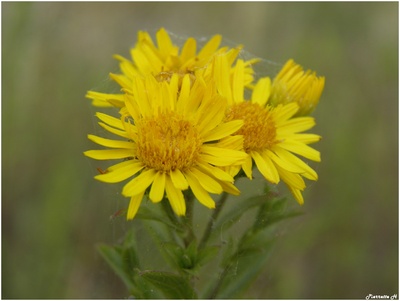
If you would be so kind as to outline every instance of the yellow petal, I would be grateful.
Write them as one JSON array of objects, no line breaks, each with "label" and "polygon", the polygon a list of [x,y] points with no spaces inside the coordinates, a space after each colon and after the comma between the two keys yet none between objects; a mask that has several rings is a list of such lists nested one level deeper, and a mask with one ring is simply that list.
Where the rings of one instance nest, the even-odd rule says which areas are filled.
[{"label": "yellow petal", "polygon": [[294,133],[296,134],[291,134],[285,135],[285,138],[283,139],[294,140],[302,143],[309,144],[314,143],[319,141],[323,138],[319,135],[306,133]]},{"label": "yellow petal", "polygon": [[257,152],[253,151],[250,154],[251,156],[254,160],[258,169],[265,178],[272,183],[275,184],[279,182],[279,176],[277,171],[274,165],[269,158],[270,157],[264,156],[260,156],[262,155]]},{"label": "yellow petal", "polygon": [[300,117],[296,118],[290,119],[284,122],[277,124],[277,135],[298,133],[305,131],[311,128],[315,125],[315,121],[314,118],[310,117]]},{"label": "yellow petal", "polygon": [[120,130],[110,126],[102,122],[98,122],[100,123],[98,124],[106,130],[116,135],[120,136],[124,138],[130,139],[130,137],[128,133],[124,130]]},{"label": "yellow petal", "polygon": [[130,60],[127,59],[119,55],[113,55],[113,58],[116,59],[120,61],[120,68],[123,74],[125,75],[129,78],[140,75],[140,74],[137,69]]},{"label": "yellow petal", "polygon": [[306,186],[304,181],[302,177],[298,174],[292,173],[285,170],[278,166],[276,167],[283,182],[289,187],[293,189],[302,190],[304,190]]},{"label": "yellow petal", "polygon": [[187,170],[185,173],[195,177],[203,188],[207,191],[211,193],[219,194],[223,192],[221,185],[214,179],[210,176],[202,172],[196,168],[192,168],[191,170]]},{"label": "yellow petal", "polygon": [[156,174],[156,170],[150,169],[145,171],[144,171],[139,175],[126,184],[123,188],[122,193],[125,196],[132,196],[143,192],[148,188],[146,187],[150,186],[154,179]]},{"label": "yellow petal", "polygon": [[88,139],[100,145],[111,148],[131,149],[135,148],[135,144],[131,142],[125,141],[116,140],[108,139],[89,134],[88,137]]},{"label": "yellow petal", "polygon": [[242,168],[246,175],[249,179],[252,179],[252,157],[250,156],[248,156],[245,161],[242,165]]},{"label": "yellow petal", "polygon": [[133,60],[142,74],[147,75],[145,74],[150,74],[159,72],[159,70],[157,70],[153,69],[151,64],[146,56],[140,49],[136,48],[135,48],[131,50],[131,55]]},{"label": "yellow petal", "polygon": [[225,56],[216,56],[214,59],[213,69],[214,73],[213,76],[216,82],[218,91],[222,96],[226,98],[229,104],[233,104],[232,97],[231,86],[228,75],[226,74],[230,74],[230,67],[227,60]]},{"label": "yellow petal", "polygon": [[236,150],[243,150],[243,146],[244,140],[243,135],[237,135],[233,136],[229,136],[224,138],[217,143],[215,145],[219,147],[224,148]]},{"label": "yellow petal", "polygon": [[173,184],[170,178],[166,177],[165,187],[169,202],[173,210],[177,215],[181,216],[185,215],[186,210],[186,206],[184,198],[181,190],[177,189]]},{"label": "yellow petal", "polygon": [[[232,166],[223,167],[224,171],[230,175],[231,177],[235,177],[240,171],[242,168],[242,166],[240,165],[230,165]],[[234,181],[229,181],[227,182],[231,183]]]},{"label": "yellow petal", "polygon": [[256,103],[263,107],[266,105],[270,95],[271,89],[271,81],[269,77],[265,77],[265,78],[260,79],[257,83],[253,91],[252,96],[252,103]]},{"label": "yellow petal", "polygon": [[216,147],[203,145],[201,148],[201,153],[200,157],[205,161],[211,164],[218,166],[222,166],[235,165],[242,164],[248,155],[245,152],[228,149]]},{"label": "yellow petal", "polygon": [[149,95],[148,91],[153,91],[152,87],[150,86],[154,83],[151,80],[156,81],[152,75],[152,77],[148,76],[146,79],[137,77],[136,76],[133,80],[132,87],[132,91],[133,95],[132,100],[135,101],[140,111],[141,115],[145,117],[150,116],[152,115],[154,108],[154,103],[153,106],[149,103]]},{"label": "yellow petal", "polygon": [[177,50],[175,46],[173,45],[168,33],[164,28],[161,28],[156,34],[157,43],[160,53],[165,57],[169,56],[170,55],[177,55],[176,50]]},{"label": "yellow petal", "polygon": [[117,74],[109,73],[109,77],[116,82],[123,88],[127,88],[129,87],[131,83],[131,79],[126,76],[121,74]]},{"label": "yellow petal", "polygon": [[244,98],[244,65],[243,60],[238,60],[235,67],[233,75],[232,84],[232,94],[233,102],[236,103],[240,103],[244,101],[243,96]]},{"label": "yellow petal", "polygon": [[112,107],[114,106],[110,103],[109,102],[96,99],[93,99],[92,101],[92,105],[98,107]]},{"label": "yellow petal", "polygon": [[140,110],[136,102],[132,101],[132,98],[127,95],[126,94],[126,98],[125,105],[127,110],[129,114],[134,120],[138,120],[140,117]]},{"label": "yellow petal", "polygon": [[290,185],[287,185],[292,194],[295,198],[297,202],[301,205],[305,204],[304,203],[304,199],[302,195],[300,190],[289,186]]},{"label": "yellow petal", "polygon": [[177,103],[177,112],[181,114],[184,114],[186,105],[187,105],[187,101],[190,93],[190,88],[191,82],[190,84],[190,79],[189,75],[185,75],[182,81],[181,87]]},{"label": "yellow petal", "polygon": [[163,88],[162,92],[164,92],[161,94],[165,104],[165,108],[169,111],[175,111],[175,108],[178,94],[179,76],[178,74],[174,74],[171,78],[169,83],[165,82],[161,83],[163,84]]},{"label": "yellow petal", "polygon": [[300,169],[299,173],[301,173],[301,174],[309,179],[316,181],[318,179],[318,175],[317,174],[312,168],[299,158],[289,152],[284,150],[277,147],[276,150],[274,147],[274,152],[287,163],[290,162],[291,165],[295,165]]},{"label": "yellow petal", "polygon": [[132,196],[130,201],[127,213],[127,220],[132,220],[135,216],[140,206],[142,199],[143,199],[144,191],[140,193],[140,194]]},{"label": "yellow petal", "polygon": [[170,177],[173,184],[177,189],[181,190],[185,190],[188,188],[188,184],[186,179],[180,170],[176,169],[171,171],[170,172]]},{"label": "yellow petal", "polygon": [[187,174],[185,174],[191,189],[193,193],[199,202],[205,206],[209,208],[215,208],[215,203],[214,201],[206,190],[202,187],[197,179],[191,174],[185,173]]},{"label": "yellow petal", "polygon": [[231,183],[227,182],[221,182],[221,187],[222,185],[223,191],[224,191],[230,194],[235,195],[240,195],[240,190]]},{"label": "yellow petal", "polygon": [[202,104],[198,109],[196,113],[196,121],[198,125],[198,128],[201,134],[205,134],[209,131],[214,129],[218,125],[220,124],[222,120],[225,116],[225,101],[221,96],[215,95],[212,99],[208,100],[203,100]]},{"label": "yellow petal", "polygon": [[91,99],[98,104],[103,107],[109,107],[113,105],[110,102],[110,100],[114,101],[119,104],[118,107],[122,107],[124,100],[123,94],[111,94],[103,93],[92,91],[88,91],[86,95],[86,98]]},{"label": "yellow petal", "polygon": [[275,108],[274,113],[274,117],[276,125],[280,125],[283,121],[287,120],[297,113],[296,112],[299,110],[299,105],[296,103],[290,103],[286,105],[279,105]]},{"label": "yellow petal", "polygon": [[221,169],[213,166],[207,163],[208,162],[201,163],[203,162],[199,162],[197,168],[207,174],[211,176],[211,175],[222,181],[234,182],[232,181],[234,181],[233,177],[229,174],[225,172]]},{"label": "yellow petal", "polygon": [[285,140],[279,143],[279,147],[280,147],[286,150],[314,161],[319,162],[321,161],[320,154],[320,152],[310,147],[303,143],[297,142],[299,141],[289,140]]},{"label": "yellow petal", "polygon": [[188,38],[182,48],[180,56],[182,62],[185,62],[190,59],[196,56],[196,40],[193,38]]},{"label": "yellow petal", "polygon": [[157,72],[161,71],[163,64],[162,60],[161,60],[157,54],[155,49],[154,46],[146,42],[142,43],[140,49],[143,54],[146,58],[148,62],[151,66],[153,71]]},{"label": "yellow petal", "polygon": [[200,77],[194,81],[193,85],[190,90],[190,93],[185,104],[183,105],[182,103],[182,107],[184,115],[190,116],[196,112],[203,98],[205,92],[206,84],[203,79]]},{"label": "yellow petal", "polygon": [[203,59],[211,56],[218,48],[221,42],[222,38],[222,36],[220,35],[216,35],[212,37],[207,43],[200,51],[198,55],[199,59]]},{"label": "yellow petal", "polygon": [[160,201],[163,199],[165,187],[165,180],[166,176],[164,172],[157,172],[155,176],[154,180],[152,184],[149,196],[150,200],[155,203]]},{"label": "yellow petal", "polygon": [[129,160],[117,164],[107,168],[107,172],[103,174],[100,174],[94,177],[96,179],[103,182],[110,183],[116,183],[124,180],[134,175],[141,170],[144,166],[141,162],[133,160]]},{"label": "yellow petal", "polygon": [[203,137],[203,141],[205,142],[222,139],[223,138],[228,136],[234,133],[240,129],[243,125],[244,124],[243,120],[232,120],[234,121],[227,122],[222,124],[210,131]]},{"label": "yellow petal", "polygon": [[103,113],[97,112],[96,115],[100,120],[109,125],[115,128],[122,130],[124,129],[121,119],[113,117],[109,115]]},{"label": "yellow petal", "polygon": [[135,155],[132,149],[112,149],[110,150],[91,150],[84,152],[84,155],[97,160],[103,160],[118,159],[122,159],[134,156]]},{"label": "yellow petal", "polygon": [[272,150],[273,151],[267,150],[265,152],[270,159],[277,165],[286,170],[293,173],[303,173],[304,169],[299,167],[294,161],[292,155],[291,157],[289,152],[277,146],[274,146]]},{"label": "yellow petal", "polygon": [[[243,45],[239,45],[234,48],[228,50],[226,53],[225,51],[223,52],[227,54],[226,55],[228,62],[229,65],[232,65],[235,61],[239,54],[243,48]],[[245,66],[249,63],[248,62],[249,61],[244,62],[244,66]]]}]

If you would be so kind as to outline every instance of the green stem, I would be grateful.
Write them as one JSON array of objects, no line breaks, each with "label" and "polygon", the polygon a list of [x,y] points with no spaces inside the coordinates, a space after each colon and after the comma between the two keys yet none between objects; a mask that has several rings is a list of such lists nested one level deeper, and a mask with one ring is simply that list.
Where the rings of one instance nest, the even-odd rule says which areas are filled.
[{"label": "green stem", "polygon": [[[259,228],[259,224],[260,220],[264,218],[263,215],[265,211],[265,207],[270,205],[267,201],[266,203],[260,206],[258,210],[256,218],[252,226],[246,231],[243,234],[239,240],[235,251],[230,257],[226,264],[223,268],[221,272],[217,282],[214,287],[207,299],[215,299],[221,287],[224,282],[225,278],[233,265],[242,252],[241,247],[248,237],[252,235]],[[273,196],[269,196],[269,201],[273,200]]]},{"label": "green stem", "polygon": [[219,290],[219,289],[223,282],[225,278],[228,273],[231,266],[229,263],[224,269],[221,274],[219,278],[217,283],[211,293],[206,299],[212,300],[210,299],[215,299]]},{"label": "green stem", "polygon": [[186,198],[186,213],[184,218],[183,216],[183,222],[187,232],[186,233],[185,237],[183,239],[185,247],[188,247],[190,244],[195,238],[195,236],[193,230],[193,215],[194,197],[193,193],[189,193]]},{"label": "green stem", "polygon": [[202,238],[199,245],[199,249],[204,248],[208,240],[213,229],[215,223],[223,207],[228,196],[227,192],[223,192],[223,193],[220,200],[217,204],[212,216],[211,217],[208,223]]},{"label": "green stem", "polygon": [[[228,274],[232,267],[235,263],[240,255],[241,251],[240,248],[242,244],[248,235],[249,232],[246,231],[242,236],[239,241],[236,248],[235,252],[231,255],[229,259],[223,268],[222,272],[221,272],[217,282],[210,294],[206,299],[215,299],[221,287],[224,282],[225,278]],[[250,227],[248,231],[252,231],[252,227]]]},{"label": "green stem", "polygon": [[163,199],[163,200],[161,203],[162,206],[164,211],[169,219],[174,225],[178,226],[180,225],[180,221],[178,220],[169,203],[167,199]]}]

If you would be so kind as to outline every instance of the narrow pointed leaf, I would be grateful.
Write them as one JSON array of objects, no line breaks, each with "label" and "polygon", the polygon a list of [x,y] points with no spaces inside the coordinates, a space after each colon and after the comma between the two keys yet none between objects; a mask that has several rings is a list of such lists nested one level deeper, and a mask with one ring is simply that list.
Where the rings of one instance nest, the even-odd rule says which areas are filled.
[{"label": "narrow pointed leaf", "polygon": [[141,277],[158,289],[163,292],[166,298],[173,299],[196,299],[197,295],[187,279],[187,278],[169,272],[159,271],[144,271],[140,273]]},{"label": "narrow pointed leaf", "polygon": [[97,250],[113,270],[121,279],[127,287],[131,290],[134,286],[133,280],[130,274],[127,272],[125,263],[120,251],[117,247],[110,246],[101,244],[97,246]]}]

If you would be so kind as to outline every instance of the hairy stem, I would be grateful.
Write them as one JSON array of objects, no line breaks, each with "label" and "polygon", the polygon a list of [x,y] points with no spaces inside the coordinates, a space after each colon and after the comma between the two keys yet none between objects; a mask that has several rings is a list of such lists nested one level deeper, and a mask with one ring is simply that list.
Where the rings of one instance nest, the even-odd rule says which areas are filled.
[{"label": "hairy stem", "polygon": [[217,219],[223,207],[228,196],[227,192],[223,192],[223,193],[220,200],[217,204],[212,216],[211,217],[208,223],[202,238],[199,245],[199,249],[203,248],[206,245],[214,226],[215,222]]},{"label": "hairy stem", "polygon": [[211,300],[216,298],[219,290],[229,271],[231,266],[229,265],[227,266],[226,266],[220,275],[219,279],[217,283],[211,293],[207,298],[207,299]]},{"label": "hairy stem", "polygon": [[190,244],[195,238],[195,236],[193,230],[193,215],[194,197],[193,193],[191,193],[187,195],[186,200],[186,214],[184,218],[183,216],[183,222],[185,226],[186,230],[186,234],[183,240],[184,240],[185,247],[188,247]]},{"label": "hairy stem", "polygon": [[180,222],[173,211],[168,201],[169,200],[164,199],[161,203],[162,207],[168,218],[174,225],[179,226],[180,224]]}]

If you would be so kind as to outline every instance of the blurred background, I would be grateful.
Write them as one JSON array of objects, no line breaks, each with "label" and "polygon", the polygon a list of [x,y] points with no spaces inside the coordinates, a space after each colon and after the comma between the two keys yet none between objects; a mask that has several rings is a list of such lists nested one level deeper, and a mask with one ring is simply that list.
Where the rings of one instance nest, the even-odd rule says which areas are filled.
[{"label": "blurred background", "polygon": [[322,152],[322,163],[315,164],[320,180],[309,184],[305,194],[304,215],[283,223],[280,237],[267,265],[247,294],[247,298],[278,299],[363,299],[367,294],[382,295],[398,295],[398,2],[271,3],[265,2],[183,3],[152,2],[126,3],[24,3],[2,2],[2,298],[47,299],[126,298],[127,294],[124,286],[94,250],[97,243],[117,243],[125,231],[133,225],[122,218],[110,221],[109,217],[128,202],[119,193],[121,187],[99,183],[93,179],[100,164],[83,156],[82,152],[96,147],[86,137],[88,133],[101,133],[94,115],[96,110],[84,96],[87,90],[117,92],[119,87],[108,79],[108,72],[118,73],[118,64],[111,56],[117,53],[127,57],[139,30],[155,31],[162,26],[179,36],[209,37],[217,33],[235,44],[241,44],[254,55],[282,65],[289,58],[326,77],[326,86],[319,106],[314,114],[318,124],[313,131],[323,136],[323,140],[313,146]]}]

